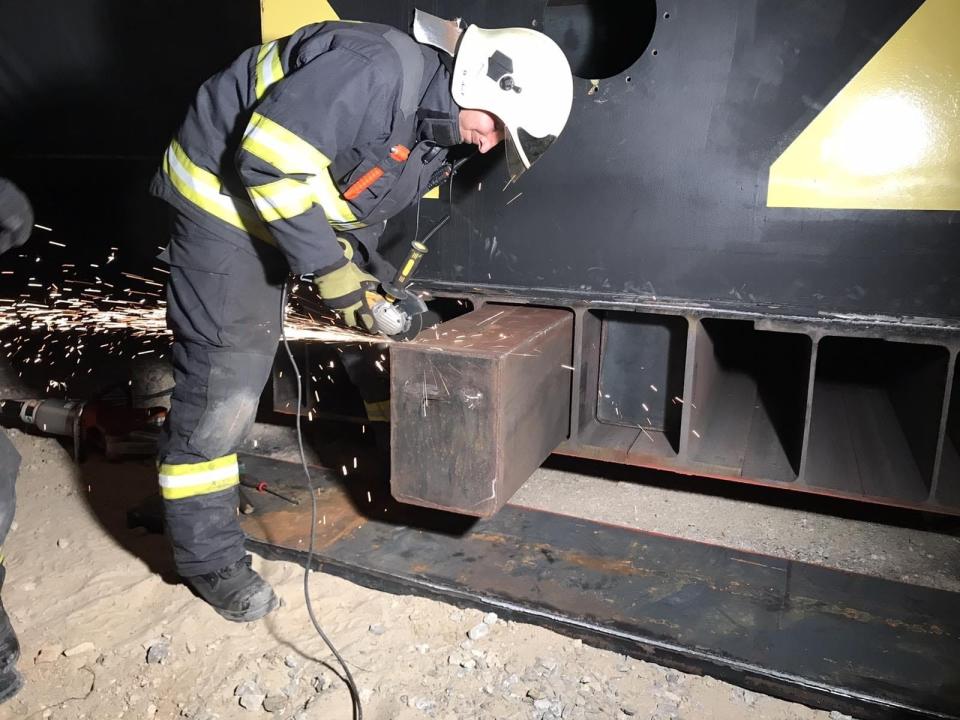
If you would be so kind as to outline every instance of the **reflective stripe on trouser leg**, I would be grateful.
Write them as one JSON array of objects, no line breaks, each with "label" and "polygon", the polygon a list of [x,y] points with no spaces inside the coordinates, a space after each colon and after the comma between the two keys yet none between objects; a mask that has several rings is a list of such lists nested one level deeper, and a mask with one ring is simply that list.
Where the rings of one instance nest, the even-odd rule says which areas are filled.
[{"label": "reflective stripe on trouser leg", "polygon": [[159,481],[162,497],[166,500],[176,500],[214,493],[231,488],[239,483],[239,468],[236,453],[209,461],[186,464],[161,464],[159,471]]},{"label": "reflective stripe on trouser leg", "polygon": [[167,532],[172,545],[177,572],[189,577],[220,569],[244,557],[244,536],[237,517],[238,495],[235,452],[249,431],[276,352],[282,287],[287,272],[281,256],[252,255],[221,242],[212,242],[201,237],[177,237],[171,241],[171,253],[179,263],[171,267],[168,288],[168,322],[175,336],[172,351],[175,387],[159,451]]},{"label": "reflective stripe on trouser leg", "polygon": [[245,553],[243,546],[244,537],[237,521],[239,470],[236,454],[232,454],[206,462],[176,464],[163,462],[159,469],[160,490],[164,500],[166,528],[173,546],[176,565],[181,575],[190,576],[219,569],[239,560]]},{"label": "reflective stripe on trouser leg", "polygon": [[185,577],[220,569],[244,556],[243,535],[236,513],[239,499],[237,464],[234,452],[246,436],[254,420],[260,393],[269,374],[273,357],[254,353],[226,351],[175,341],[173,348],[174,370],[176,384],[161,454],[160,478],[168,533],[172,544],[177,571]]}]

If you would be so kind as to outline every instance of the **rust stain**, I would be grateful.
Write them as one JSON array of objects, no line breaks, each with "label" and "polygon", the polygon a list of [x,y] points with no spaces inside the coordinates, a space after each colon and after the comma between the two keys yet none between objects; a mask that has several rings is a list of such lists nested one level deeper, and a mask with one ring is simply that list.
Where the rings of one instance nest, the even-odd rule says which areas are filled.
[{"label": "rust stain", "polygon": [[[310,525],[310,499],[308,491],[298,491],[294,494],[300,499],[301,505],[295,509],[277,509],[258,511],[251,515],[241,516],[241,527],[253,539],[297,550],[305,549],[309,543]],[[325,489],[317,492],[317,524],[315,550],[325,550],[353,533],[367,523],[367,519],[357,513],[340,491]]]},{"label": "rust stain", "polygon": [[628,559],[618,559],[593,555],[577,552],[565,552],[561,553],[563,559],[571,563],[589,570],[610,574],[625,575],[648,577],[655,574],[647,569],[637,567]]},{"label": "rust stain", "polygon": [[855,608],[831,605],[827,605],[815,599],[793,596],[790,601],[790,610],[794,613],[804,614],[809,613],[817,613],[837,616],[865,624],[882,624],[895,629],[917,634],[940,636],[948,635],[941,626],[934,624],[928,625],[908,622],[895,618],[885,618],[866,611]]},{"label": "rust stain", "polygon": [[472,533],[469,538],[480,541],[502,545],[509,542],[513,543],[517,543],[517,539],[513,538],[497,533]]}]

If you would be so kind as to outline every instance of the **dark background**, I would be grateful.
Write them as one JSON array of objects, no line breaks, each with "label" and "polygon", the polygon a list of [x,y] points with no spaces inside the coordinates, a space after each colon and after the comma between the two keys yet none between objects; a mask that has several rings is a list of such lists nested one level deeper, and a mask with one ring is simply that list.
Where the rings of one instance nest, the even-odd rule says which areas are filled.
[{"label": "dark background", "polygon": [[[32,198],[38,223],[54,228],[53,234],[37,230],[22,252],[30,258],[4,258],[4,266],[17,268],[17,283],[31,275],[54,280],[61,262],[101,262],[116,247],[115,267],[147,272],[160,246],[166,243],[166,216],[162,204],[147,195],[147,185],[198,86],[245,48],[259,43],[259,4],[254,0],[47,0],[26,3],[16,0],[0,0],[0,174],[11,178]],[[15,279],[5,276],[3,294],[7,296]],[[65,244],[66,249],[47,245],[49,239]]]}]

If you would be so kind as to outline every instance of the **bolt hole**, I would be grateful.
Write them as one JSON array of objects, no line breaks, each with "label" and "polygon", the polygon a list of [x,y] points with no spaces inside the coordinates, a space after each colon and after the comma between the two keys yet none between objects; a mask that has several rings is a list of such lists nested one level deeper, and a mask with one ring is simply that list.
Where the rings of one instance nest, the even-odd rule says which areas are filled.
[{"label": "bolt hole", "polygon": [[657,49],[653,49],[651,54],[654,56],[656,56],[658,55],[658,51]]},{"label": "bolt hole", "polygon": [[670,19],[671,15],[670,12],[666,12],[662,15],[665,20]]},{"label": "bolt hole", "polygon": [[628,74],[625,78],[625,80],[628,84],[629,83],[632,81],[632,77],[629,75]]}]

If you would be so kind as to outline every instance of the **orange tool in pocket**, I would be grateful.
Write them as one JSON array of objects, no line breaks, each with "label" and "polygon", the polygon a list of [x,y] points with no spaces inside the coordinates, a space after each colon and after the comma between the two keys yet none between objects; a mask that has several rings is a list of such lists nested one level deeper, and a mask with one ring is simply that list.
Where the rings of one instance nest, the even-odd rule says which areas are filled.
[{"label": "orange tool in pocket", "polygon": [[[358,197],[384,175],[384,170],[379,164],[365,173],[359,178],[344,192],[343,197],[350,202]],[[397,145],[391,149],[389,157],[399,163],[405,162],[409,156],[410,150],[402,145]]]}]

